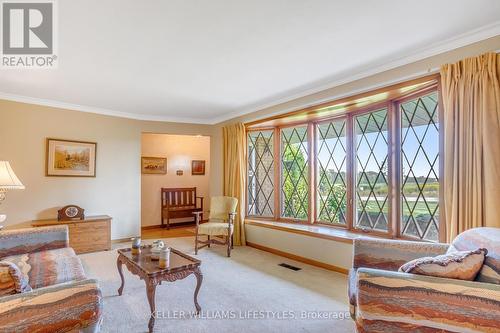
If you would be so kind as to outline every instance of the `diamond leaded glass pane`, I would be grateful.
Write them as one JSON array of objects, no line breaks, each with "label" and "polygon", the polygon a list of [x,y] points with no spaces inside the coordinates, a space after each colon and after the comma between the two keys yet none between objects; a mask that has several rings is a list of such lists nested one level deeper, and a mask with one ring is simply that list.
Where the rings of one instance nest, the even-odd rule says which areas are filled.
[{"label": "diamond leaded glass pane", "polygon": [[281,197],[281,217],[297,219],[307,219],[308,215],[309,186],[308,173],[308,158],[309,154],[307,140],[308,133],[307,126],[300,126],[296,127],[285,128],[281,130],[281,186],[282,190]]},{"label": "diamond leaded glass pane", "polygon": [[274,144],[274,130],[267,131],[252,131],[248,133],[248,176],[247,183],[248,189],[247,193],[248,201],[248,205],[247,209],[248,215],[272,217],[274,214],[274,186],[273,182],[274,168],[274,158],[273,154]]},{"label": "diamond leaded glass pane", "polygon": [[346,225],[347,194],[346,191],[346,119],[340,119],[317,125],[317,134],[318,138],[317,147],[317,177],[318,181],[317,188],[317,202],[319,205],[317,211],[317,219],[322,222],[326,222]]},{"label": "diamond leaded glass pane", "polygon": [[401,201],[401,233],[406,236],[433,241],[439,241],[439,132],[438,109],[438,100],[437,91],[401,104],[400,108],[401,114],[401,166],[402,170],[401,189],[402,196]]},{"label": "diamond leaded glass pane", "polygon": [[388,197],[388,147],[387,108],[354,117],[356,156],[355,195],[356,205],[356,219],[355,224],[356,228],[385,231],[388,231],[388,208],[389,204]]}]

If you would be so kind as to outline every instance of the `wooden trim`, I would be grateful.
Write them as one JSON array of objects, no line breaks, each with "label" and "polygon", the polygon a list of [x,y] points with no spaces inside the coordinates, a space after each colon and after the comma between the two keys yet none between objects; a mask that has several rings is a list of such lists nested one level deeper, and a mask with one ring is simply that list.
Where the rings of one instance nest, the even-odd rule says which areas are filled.
[{"label": "wooden trim", "polygon": [[402,149],[401,142],[401,102],[396,102],[396,101],[391,104],[393,116],[394,136],[391,143],[394,146],[391,150],[391,154],[394,159],[391,164],[392,168],[391,176],[393,180],[393,186],[391,189],[393,196],[391,203],[392,207],[392,214],[391,216],[393,228],[393,234],[396,238],[401,236],[401,209],[402,203],[398,202],[401,198],[401,180],[402,176],[401,153]]},{"label": "wooden trim", "polygon": [[356,224],[355,219],[356,219],[355,204],[355,190],[354,190],[356,178],[357,170],[357,165],[355,157],[356,146],[355,142],[354,131],[354,121],[352,116],[346,117],[346,179],[346,184],[347,188],[346,192],[347,200],[347,230],[353,230]]},{"label": "wooden trim", "polygon": [[417,90],[393,100],[393,101],[398,102],[401,104],[418,98],[426,95],[438,89],[438,84],[439,80],[437,78],[436,80],[433,84],[421,89]]},{"label": "wooden trim", "polygon": [[248,128],[245,130],[248,132],[254,132],[267,131],[271,131],[275,129],[275,126],[264,126],[260,127],[256,127]]},{"label": "wooden trim", "polygon": [[[244,199],[244,208],[245,216],[249,216],[249,200],[248,202],[249,196],[248,194],[249,190],[249,159],[250,159],[248,147],[249,147],[249,131],[245,131],[245,145],[246,155],[244,168],[245,172],[245,179],[244,194],[245,192]],[[225,171],[225,169],[223,169],[223,174]]]},{"label": "wooden trim", "polygon": [[[352,238],[338,236],[324,234],[316,232],[297,229],[288,227],[265,223],[260,223],[257,221],[252,221],[246,220],[244,224],[272,229],[297,234],[318,238],[330,240],[350,244],[352,244],[353,240]],[[353,237],[354,239],[358,237]]]},{"label": "wooden trim", "polygon": [[280,172],[281,164],[281,156],[280,141],[281,143],[280,137],[281,133],[279,128],[274,128],[274,143],[273,148],[274,162],[273,160],[274,166],[274,194],[273,192],[274,198],[274,218],[277,219],[281,216],[281,206],[280,202],[281,194],[281,176]]},{"label": "wooden trim", "polygon": [[[184,222],[176,222],[171,224],[170,227],[172,229],[183,227],[187,227],[191,226],[195,227],[196,226],[195,222],[191,221],[188,221]],[[141,226],[141,230],[161,229],[167,231],[167,229],[162,227],[161,223],[157,225]],[[209,221],[206,218],[199,223],[204,223]]]},{"label": "wooden trim", "polygon": [[308,152],[308,156],[307,160],[308,166],[308,180],[309,184],[308,203],[308,220],[309,224],[314,223],[316,212],[315,204],[316,200],[316,182],[315,178],[316,170],[316,146],[315,142],[316,138],[316,127],[314,123],[309,123],[307,128]]},{"label": "wooden trim", "polygon": [[393,103],[389,101],[386,105],[387,115],[387,180],[388,184],[387,203],[389,205],[387,208],[387,217],[388,221],[387,232],[391,235],[395,235],[395,220],[392,218],[394,213],[394,201],[396,198],[394,191],[395,185],[395,180],[393,177],[393,172],[395,169],[393,164],[395,161],[395,148],[398,147],[394,144],[395,136],[393,132],[395,128],[393,123],[395,116],[393,107]]},{"label": "wooden trim", "polygon": [[250,242],[246,242],[246,245],[254,248],[260,250],[274,254],[283,257],[300,262],[310,265],[322,268],[344,274],[348,274],[349,270],[341,267],[325,263],[293,254],[279,250],[254,243]]},{"label": "wooden trim", "polygon": [[444,188],[445,171],[444,152],[445,149],[444,112],[442,101],[442,82],[440,77],[438,77],[437,91],[438,95],[438,108],[439,130],[439,173],[439,208],[438,206],[439,214],[439,240],[441,243],[445,243],[447,239],[446,220],[446,216],[444,206]]},{"label": "wooden trim", "polygon": [[[355,100],[372,96],[382,93],[396,90],[422,83],[429,82],[435,85],[435,81],[439,79],[439,73],[429,75],[411,80],[387,86],[361,93],[323,103],[282,114],[276,115],[262,119],[245,123],[246,128],[270,121],[295,116],[301,114],[314,113],[320,109],[321,109],[350,102]],[[391,101],[399,96],[395,95],[390,97]],[[406,95],[406,91],[399,94],[402,96]],[[416,89],[421,90],[421,86]],[[262,127],[268,127],[267,125]]]}]

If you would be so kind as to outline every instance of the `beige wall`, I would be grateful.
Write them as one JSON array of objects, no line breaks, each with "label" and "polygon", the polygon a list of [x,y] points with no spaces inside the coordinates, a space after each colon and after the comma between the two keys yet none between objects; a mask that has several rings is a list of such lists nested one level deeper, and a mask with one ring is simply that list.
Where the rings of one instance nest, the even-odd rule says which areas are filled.
[{"label": "beige wall", "polygon": [[[9,191],[5,203],[0,206],[0,212],[9,215],[5,225],[10,228],[28,225],[32,219],[55,218],[57,209],[67,204],[77,204],[85,209],[87,215],[108,214],[113,217],[112,238],[117,239],[140,235],[141,215],[141,176],[140,167],[141,145],[141,133],[146,132],[213,136],[213,126],[139,121],[14,102],[0,100],[0,160],[9,160],[14,170],[26,187],[23,191]],[[97,177],[92,178],[45,177],[45,141],[46,137],[91,141],[97,142]],[[213,183],[211,195],[221,194],[221,184]],[[220,168],[211,165],[208,169],[220,174]],[[221,179],[221,175],[216,175],[213,179]]]},{"label": "beige wall", "polygon": [[353,255],[353,248],[352,244],[298,234],[252,225],[245,225],[246,237],[248,242],[260,245],[298,256],[303,257],[345,269],[350,269],[352,265]]},{"label": "beige wall", "polygon": [[[197,196],[204,196],[204,211],[207,212],[209,208],[210,188],[210,137],[206,136],[195,136],[160,134],[144,133],[142,136],[142,156],[161,157],[166,157],[168,167],[167,174],[163,175],[151,174],[143,174],[141,178],[142,182],[141,186],[142,210],[141,214],[142,226],[160,225],[161,221],[161,207],[160,192],[162,187],[197,187]],[[191,160],[206,160],[206,166],[205,175],[191,175]],[[176,175],[176,170],[183,170],[183,176]],[[190,218],[188,219],[177,219],[171,222],[191,220],[194,219]]]}]

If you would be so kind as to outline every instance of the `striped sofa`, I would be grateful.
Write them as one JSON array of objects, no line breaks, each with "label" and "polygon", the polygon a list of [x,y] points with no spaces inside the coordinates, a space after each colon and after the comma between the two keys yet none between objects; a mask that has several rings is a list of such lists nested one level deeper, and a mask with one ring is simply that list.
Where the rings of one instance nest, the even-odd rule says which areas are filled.
[{"label": "striped sofa", "polygon": [[28,280],[31,291],[0,296],[0,332],[80,332],[91,333],[99,331],[102,315],[102,298],[100,289],[96,280],[86,278],[82,265],[72,248],[68,247],[68,231],[67,226],[53,226],[47,227],[0,231],[0,260],[16,264],[22,273]]},{"label": "striped sofa", "polygon": [[[357,333],[373,332],[500,332],[500,286],[497,281],[500,271],[500,228],[476,228],[468,231],[458,236],[452,244],[446,244],[364,238],[354,240],[354,254],[353,267],[349,274],[349,297],[351,317],[355,320]],[[468,281],[411,274],[398,272],[399,267],[410,260],[422,257],[444,254],[449,250],[471,250],[483,247],[488,249],[488,255],[481,271],[486,275],[479,274],[475,281]]]}]

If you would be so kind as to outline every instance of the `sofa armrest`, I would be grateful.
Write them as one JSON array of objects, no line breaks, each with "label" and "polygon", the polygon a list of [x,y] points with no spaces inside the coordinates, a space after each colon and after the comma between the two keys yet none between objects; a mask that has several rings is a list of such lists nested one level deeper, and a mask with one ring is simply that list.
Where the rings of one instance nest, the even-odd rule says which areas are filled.
[{"label": "sofa armrest", "polygon": [[0,258],[8,256],[60,248],[68,247],[69,245],[68,227],[65,224],[60,226],[53,226],[29,228],[1,231],[0,234]]},{"label": "sofa armrest", "polygon": [[370,327],[377,327],[381,321],[385,322],[385,329],[391,329],[395,331],[408,331],[420,326],[429,327],[446,331],[477,331],[492,332],[500,326],[500,286],[495,284],[434,277],[366,268],[357,269],[356,322],[358,327],[362,327],[366,332],[370,332]]},{"label": "sofa armrest", "polygon": [[435,256],[445,254],[450,244],[424,242],[397,240],[389,240],[374,238],[364,238],[355,239],[353,245],[354,250],[353,259],[353,268],[365,267],[382,269],[394,271],[398,270],[400,266],[409,261],[417,258],[429,256]]},{"label": "sofa armrest", "polygon": [[0,297],[0,332],[48,332],[78,330],[89,332],[97,332],[101,323],[102,313],[102,296],[97,281],[92,279],[69,282],[37,289],[30,292]]}]

